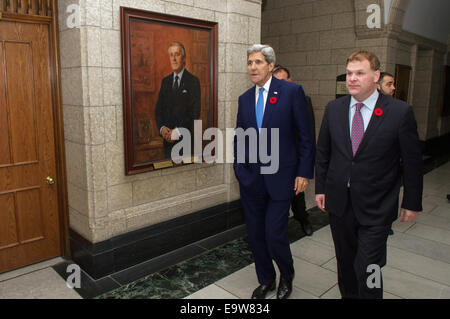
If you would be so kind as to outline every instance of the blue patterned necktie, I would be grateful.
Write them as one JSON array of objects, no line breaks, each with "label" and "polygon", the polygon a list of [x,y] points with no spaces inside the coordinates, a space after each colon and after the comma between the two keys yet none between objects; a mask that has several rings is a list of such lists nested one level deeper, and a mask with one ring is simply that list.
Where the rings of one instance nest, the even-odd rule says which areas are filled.
[{"label": "blue patterned necktie", "polygon": [[264,87],[260,88],[259,93],[256,109],[256,118],[258,130],[260,130],[262,125],[263,116],[264,110],[264,95],[263,97]]},{"label": "blue patterned necktie", "polygon": [[363,103],[359,103],[357,104],[356,105],[356,109],[355,113],[353,117],[352,124],[351,136],[352,144],[353,156],[355,156],[362,139],[364,135],[364,123],[360,109],[365,105]]}]

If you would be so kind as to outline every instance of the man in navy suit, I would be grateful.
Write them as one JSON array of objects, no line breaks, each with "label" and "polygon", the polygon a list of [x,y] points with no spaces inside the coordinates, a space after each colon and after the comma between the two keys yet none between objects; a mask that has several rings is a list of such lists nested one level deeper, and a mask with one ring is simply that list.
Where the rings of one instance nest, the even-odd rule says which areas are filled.
[{"label": "man in navy suit", "polygon": [[[402,173],[404,189],[400,215],[401,221],[408,222],[413,221],[421,210],[423,181],[421,152],[416,123],[411,106],[390,96],[380,94],[377,90],[377,85],[380,75],[380,62],[372,52],[360,51],[352,54],[347,61],[347,75],[346,82],[350,95],[342,97],[329,103],[326,108],[318,139],[316,161],[316,203],[320,209],[329,213],[331,230],[334,242],[337,262],[338,282],[342,298],[382,298],[383,292],[381,269],[386,263],[386,244],[389,231],[393,222],[397,218],[399,193]],[[402,157],[402,168],[399,164]]]},{"label": "man in navy suit", "polygon": [[[275,289],[276,274],[272,261],[274,260],[280,271],[280,279],[277,295],[278,300],[288,298],[292,290],[292,281],[294,277],[293,259],[291,254],[287,231],[290,204],[295,194],[304,191],[313,175],[314,147],[305,95],[302,86],[273,78],[272,73],[275,63],[275,52],[271,47],[264,45],[253,45],[247,52],[248,74],[255,85],[239,97],[234,155],[235,159],[234,166],[235,174],[239,182],[241,196],[246,222],[249,243],[253,254],[259,285],[252,294],[253,299],[265,298],[268,292]],[[266,161],[269,156],[271,161]]]}]

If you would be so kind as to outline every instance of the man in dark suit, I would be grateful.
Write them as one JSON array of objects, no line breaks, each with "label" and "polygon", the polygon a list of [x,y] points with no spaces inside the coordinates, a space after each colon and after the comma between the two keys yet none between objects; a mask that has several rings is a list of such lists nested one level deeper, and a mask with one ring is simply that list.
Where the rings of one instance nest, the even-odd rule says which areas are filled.
[{"label": "man in dark suit", "polygon": [[178,129],[183,128],[188,129],[191,135],[191,154],[194,149],[193,143],[194,135],[194,121],[200,117],[201,105],[201,95],[199,79],[185,69],[186,59],[186,52],[182,43],[178,42],[172,42],[169,46],[168,52],[173,73],[163,78],[155,111],[156,124],[159,131],[164,140],[164,150],[166,158],[171,158],[171,151],[175,142],[179,141],[181,133]]},{"label": "man in dark suit", "polygon": [[[294,219],[299,222],[305,234],[312,237],[313,232],[313,228],[309,221],[308,216],[306,209],[305,192],[301,192],[295,195],[291,205],[292,210]],[[287,68],[277,64],[272,72],[273,76],[278,79],[287,81],[292,83],[292,78],[290,72]],[[306,95],[306,99],[308,107],[308,111],[310,115],[312,135],[314,138],[314,145],[316,140],[315,135],[315,124],[314,111],[312,105],[311,98]]]},{"label": "man in dark suit", "polygon": [[[411,106],[401,101],[379,93],[376,86],[380,76],[380,62],[372,52],[360,51],[352,54],[347,61],[347,85],[350,95],[334,100],[327,105],[318,138],[316,164],[316,203],[320,209],[329,213],[331,230],[335,247],[338,273],[338,282],[342,298],[382,298],[383,293],[381,269],[386,263],[386,244],[389,230],[393,222],[397,217],[399,192],[403,173],[404,195],[400,213],[401,222],[412,222],[422,209],[422,195],[423,181],[421,152],[416,123]],[[400,158],[403,158],[403,172],[400,169]]]},{"label": "man in dark suit", "polygon": [[[280,279],[277,295],[278,300],[288,298],[292,290],[292,281],[294,277],[294,268],[287,231],[290,204],[294,194],[304,191],[313,175],[314,147],[304,92],[301,86],[273,78],[272,73],[275,63],[275,53],[271,47],[264,45],[253,45],[247,52],[248,74],[255,85],[239,97],[235,143],[234,148],[234,171],[240,186],[241,200],[243,205],[249,242],[253,254],[259,285],[252,294],[253,299],[265,298],[267,293],[275,288],[276,273],[272,261],[274,260],[280,271]],[[273,164],[277,167],[272,171],[268,170]],[[265,158],[270,155],[270,162]]]},{"label": "man in dark suit", "polygon": [[[396,89],[394,83],[395,83],[395,79],[393,75],[387,72],[381,72],[377,87],[380,92],[385,95],[394,96],[395,90]],[[392,229],[390,229],[389,234],[389,235],[393,235],[394,233]]]}]

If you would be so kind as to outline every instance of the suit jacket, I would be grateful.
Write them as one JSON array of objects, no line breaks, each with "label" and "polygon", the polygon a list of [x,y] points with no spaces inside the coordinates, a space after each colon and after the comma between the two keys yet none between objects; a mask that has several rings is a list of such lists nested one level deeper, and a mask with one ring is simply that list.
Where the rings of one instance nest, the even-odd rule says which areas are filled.
[{"label": "suit jacket", "polygon": [[[259,154],[259,142],[260,134],[257,128],[255,110],[255,85],[239,97],[239,101],[236,128],[249,129],[255,129],[257,133],[258,143],[257,147],[258,157],[257,163],[251,163],[249,141],[247,137],[245,147],[238,148],[237,138],[235,136],[234,147],[234,166],[235,174],[240,184],[241,197],[255,198],[264,193],[264,187],[273,200],[287,200],[292,198],[294,194],[294,183],[297,176],[308,178],[313,178],[314,154],[314,145],[312,137],[308,112],[304,92],[301,86],[272,77],[272,81],[270,87],[263,117],[262,128],[267,128],[268,154],[272,157],[272,147],[270,142],[272,138],[271,128],[279,128],[279,134],[278,146],[279,152],[279,170],[273,174],[261,174],[260,168],[264,165],[270,166],[270,164],[262,164]],[[237,163],[237,152],[245,152],[245,163]],[[271,98],[276,98],[275,104],[270,102]]]},{"label": "suit jacket", "polygon": [[[398,216],[398,200],[402,173],[400,165],[400,157],[403,162],[404,193],[402,207],[414,211],[421,211],[423,181],[422,168],[421,148],[417,132],[417,127],[412,108],[402,101],[380,94],[375,107],[381,109],[382,114],[377,117],[375,109],[360,145],[354,157],[352,151],[349,122],[350,95],[334,100],[327,105],[320,130],[317,147],[316,162],[316,194],[325,194],[325,209],[330,213],[341,216],[346,212],[348,198],[351,198],[352,207],[359,222],[363,225],[390,225]],[[350,180],[350,188],[347,187]]]},{"label": "suit jacket", "polygon": [[172,89],[174,80],[174,75],[173,73],[168,76],[163,78],[155,111],[155,115],[158,132],[160,132],[162,126],[165,126],[171,129],[177,128],[185,128],[190,130],[191,134],[191,139],[193,139],[194,120],[200,118],[201,104],[201,98],[200,83],[198,78],[190,73],[185,69],[178,88],[174,93]]},{"label": "suit jacket", "polygon": [[313,135],[314,146],[316,143],[316,138],[315,121],[314,110],[312,105],[312,101],[310,97],[306,95],[306,99],[309,113],[310,117],[311,131],[312,137]]}]

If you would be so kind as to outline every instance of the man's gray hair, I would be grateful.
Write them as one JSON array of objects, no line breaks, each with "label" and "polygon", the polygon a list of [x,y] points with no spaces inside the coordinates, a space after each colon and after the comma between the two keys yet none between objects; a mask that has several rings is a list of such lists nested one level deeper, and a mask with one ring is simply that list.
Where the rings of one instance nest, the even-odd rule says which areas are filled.
[{"label": "man's gray hair", "polygon": [[181,48],[182,49],[182,53],[183,57],[186,57],[186,52],[184,46],[181,42],[177,41],[174,41],[170,43],[169,48],[170,50],[170,47],[177,46]]},{"label": "man's gray hair", "polygon": [[253,44],[247,51],[247,57],[248,57],[253,53],[257,52],[261,52],[269,64],[273,62],[275,65],[276,63],[276,57],[274,49],[268,45],[257,44]]}]

